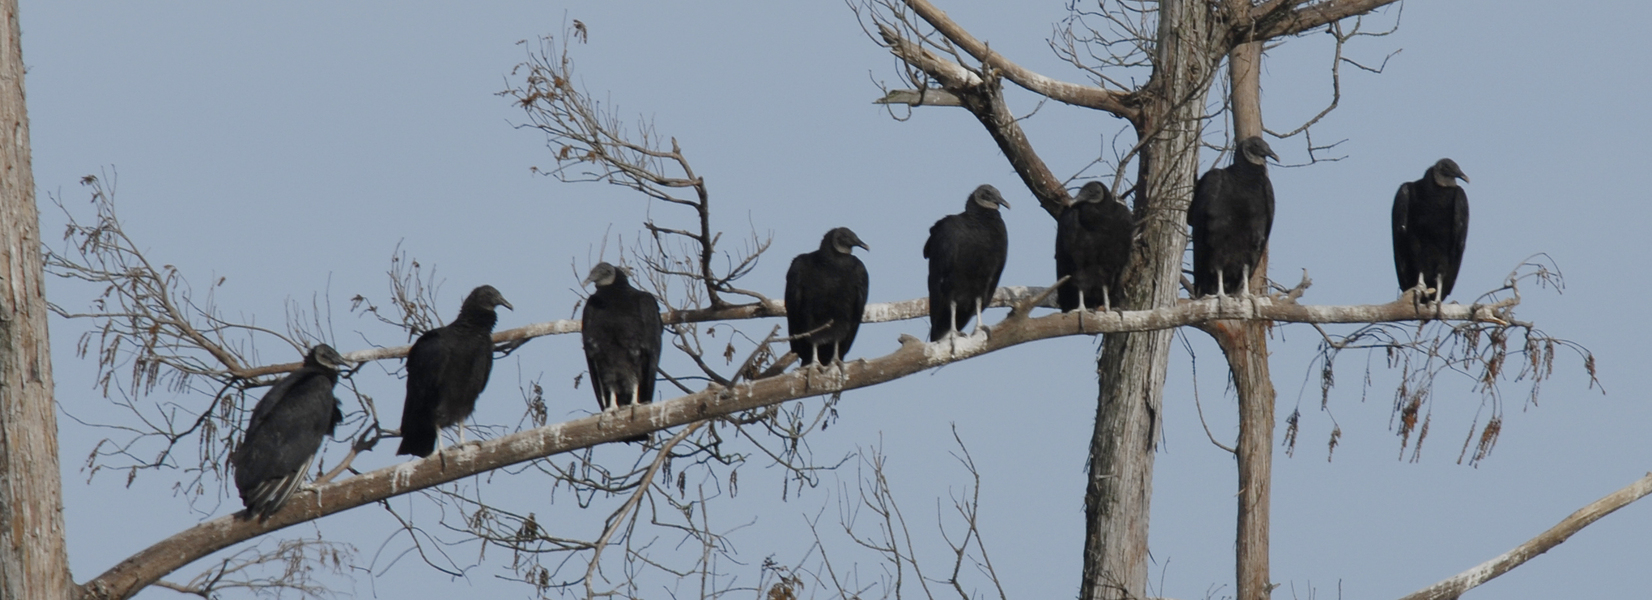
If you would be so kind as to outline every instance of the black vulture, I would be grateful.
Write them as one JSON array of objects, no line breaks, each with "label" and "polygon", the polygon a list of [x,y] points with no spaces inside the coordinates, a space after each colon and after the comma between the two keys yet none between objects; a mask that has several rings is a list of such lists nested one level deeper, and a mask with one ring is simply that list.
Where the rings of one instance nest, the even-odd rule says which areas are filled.
[{"label": "black vulture", "polygon": [[1395,198],[1392,211],[1392,222],[1395,268],[1401,291],[1419,288],[1416,298],[1420,302],[1433,285],[1433,300],[1440,303],[1451,293],[1461,264],[1469,223],[1469,208],[1465,191],[1456,183],[1457,178],[1469,182],[1468,178],[1453,160],[1443,157],[1427,170],[1420,180],[1401,184]]},{"label": "black vulture", "polygon": [[1118,297],[1120,276],[1129,262],[1134,226],[1130,209],[1116,200],[1107,186],[1096,180],[1082,186],[1073,203],[1063,209],[1057,220],[1056,255],[1057,277],[1071,277],[1058,291],[1058,304],[1062,311],[1070,311],[1082,307],[1088,309],[1105,308],[1111,310],[1111,299]]},{"label": "black vulture", "polygon": [[932,226],[922,253],[928,261],[928,286],[930,297],[931,342],[960,330],[990,304],[1004,268],[1007,255],[1007,231],[998,206],[1010,207],[993,185],[981,185],[970,194],[963,213],[945,216]]},{"label": "black vulture", "polygon": [[1275,210],[1274,193],[1266,171],[1266,158],[1279,159],[1261,137],[1250,137],[1238,143],[1232,164],[1225,168],[1213,168],[1198,180],[1188,214],[1193,249],[1194,281],[1197,296],[1222,295],[1238,290],[1240,295],[1250,295],[1247,284],[1250,276],[1257,267],[1266,248]]},{"label": "black vulture", "polygon": [[342,418],[333,390],[339,376],[338,370],[347,363],[334,349],[325,344],[317,344],[306,354],[302,367],[276,382],[256,405],[241,443],[229,457],[235,472],[235,482],[247,510],[244,516],[265,518],[279,510],[306,479],[306,474],[325,437],[331,435]]},{"label": "black vulture", "polygon": [[[664,328],[657,299],[651,293],[631,287],[626,272],[621,268],[603,262],[594,266],[582,284],[594,283],[597,289],[587,298],[582,317],[582,339],[592,386],[601,410],[607,411],[622,406],[652,402]],[[641,437],[626,441],[641,441]]]},{"label": "black vulture", "polygon": [[397,455],[429,456],[437,448],[439,429],[460,425],[460,441],[464,440],[462,422],[472,414],[479,396],[486,386],[490,375],[494,349],[491,333],[497,321],[496,306],[514,309],[493,286],[484,285],[474,289],[466,298],[456,319],[447,325],[423,333],[412,346],[407,359],[407,390],[400,433],[402,438]]},{"label": "black vulture", "polygon": [[869,294],[869,277],[863,262],[851,254],[853,247],[870,248],[849,228],[838,227],[824,234],[818,250],[796,256],[787,272],[785,294],[789,335],[796,337],[823,327],[821,331],[791,341],[791,347],[803,366],[841,362],[855,340]]}]

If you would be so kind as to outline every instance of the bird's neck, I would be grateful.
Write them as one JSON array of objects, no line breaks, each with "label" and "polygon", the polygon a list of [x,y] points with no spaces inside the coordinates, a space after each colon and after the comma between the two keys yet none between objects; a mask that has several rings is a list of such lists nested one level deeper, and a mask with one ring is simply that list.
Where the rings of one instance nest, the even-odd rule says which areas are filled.
[{"label": "bird's neck", "polygon": [[454,325],[491,331],[497,323],[497,314],[494,310],[472,307],[465,307],[454,321]]},{"label": "bird's neck", "polygon": [[1228,172],[1233,176],[1241,180],[1252,181],[1267,180],[1267,172],[1265,164],[1261,165],[1251,163],[1246,160],[1234,161]]}]

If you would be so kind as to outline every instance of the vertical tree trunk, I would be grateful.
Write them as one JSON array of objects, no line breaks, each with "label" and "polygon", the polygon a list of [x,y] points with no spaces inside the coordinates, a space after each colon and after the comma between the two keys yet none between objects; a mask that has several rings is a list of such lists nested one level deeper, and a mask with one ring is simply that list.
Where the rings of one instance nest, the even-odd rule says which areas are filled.
[{"label": "vertical tree trunk", "polygon": [[1268,323],[1251,322],[1219,322],[1211,328],[1227,359],[1239,395],[1240,429],[1236,446],[1238,467],[1236,558],[1236,574],[1237,600],[1261,600],[1269,597],[1269,543],[1272,447],[1274,426],[1274,392],[1269,371],[1266,339]]},{"label": "vertical tree trunk", "polygon": [[34,200],[17,0],[2,0],[0,6],[6,21],[0,42],[0,126],[10,134],[0,143],[0,269],[0,355],[0,600],[52,600],[69,598],[71,582],[66,558],[51,367],[37,209]]},{"label": "vertical tree trunk", "polygon": [[[1272,451],[1275,395],[1269,370],[1267,341],[1268,323],[1252,322],[1218,322],[1211,328],[1228,361],[1239,399],[1240,429],[1236,446],[1238,473],[1236,555],[1236,578],[1237,600],[1262,600],[1268,598],[1270,581],[1269,550]],[[1252,42],[1237,46],[1228,54],[1235,141],[1261,135],[1262,129],[1259,95],[1259,75],[1262,43]],[[1254,293],[1266,293],[1267,254],[1265,249],[1264,254],[1248,285]],[[1247,1],[1238,10],[1248,9]]]},{"label": "vertical tree trunk", "polygon": [[[1151,332],[1107,335],[1098,362],[1099,398],[1085,501],[1087,528],[1081,596],[1083,600],[1138,599],[1146,596],[1149,519],[1153,469],[1172,329]],[[1135,212],[1147,247],[1136,255],[1126,276],[1124,307],[1134,309],[1174,305],[1180,288],[1182,258],[1186,244],[1185,215],[1198,170],[1198,149],[1204,106],[1213,68],[1210,12],[1201,0],[1166,0],[1160,4],[1153,80],[1149,83],[1142,118],[1135,124],[1139,139],[1145,139],[1139,165]]]}]

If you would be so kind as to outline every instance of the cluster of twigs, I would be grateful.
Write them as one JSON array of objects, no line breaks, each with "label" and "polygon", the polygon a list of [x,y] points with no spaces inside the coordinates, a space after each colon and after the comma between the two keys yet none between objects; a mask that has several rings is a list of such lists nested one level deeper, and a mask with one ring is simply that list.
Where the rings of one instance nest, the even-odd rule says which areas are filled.
[{"label": "cluster of twigs", "polygon": [[[1558,351],[1570,351],[1578,356],[1591,388],[1599,386],[1592,352],[1575,342],[1550,336],[1531,323],[1510,318],[1497,321],[1452,322],[1427,320],[1416,323],[1372,323],[1345,334],[1331,334],[1319,325],[1313,325],[1322,337],[1313,369],[1319,370],[1320,409],[1330,414],[1331,391],[1336,384],[1336,361],[1344,352],[1355,351],[1366,356],[1380,355],[1388,369],[1398,371],[1390,425],[1399,437],[1401,457],[1410,448],[1412,462],[1418,461],[1431,426],[1437,381],[1442,374],[1453,373],[1467,379],[1480,398],[1480,406],[1457,460],[1474,465],[1491,454],[1501,431],[1504,407],[1502,382],[1524,382],[1528,385],[1527,401],[1536,404],[1542,384],[1554,374],[1554,362]],[[1512,308],[1520,302],[1520,283],[1525,282],[1541,288],[1564,289],[1564,279],[1546,254],[1529,258],[1506,278],[1503,286],[1477,297],[1476,304]],[[1294,453],[1301,416],[1300,407],[1287,419],[1286,452]],[[1328,457],[1334,452],[1342,431],[1334,425],[1328,441]],[[1362,391],[1373,384],[1369,359],[1362,382]]]},{"label": "cluster of twigs", "polygon": [[160,581],[157,586],[207,599],[221,598],[226,592],[241,591],[285,597],[292,595],[309,598],[339,597],[344,594],[317,576],[325,574],[328,578],[349,577],[356,550],[353,546],[324,540],[318,535],[312,538],[300,537],[250,545],[218,561],[216,565],[184,583]]}]

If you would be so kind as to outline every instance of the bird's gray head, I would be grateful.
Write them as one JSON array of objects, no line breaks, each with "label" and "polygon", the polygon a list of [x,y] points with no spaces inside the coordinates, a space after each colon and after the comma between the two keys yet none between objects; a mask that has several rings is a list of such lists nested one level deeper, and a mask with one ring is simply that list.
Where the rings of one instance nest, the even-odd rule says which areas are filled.
[{"label": "bird's gray head", "polygon": [[625,273],[620,267],[604,262],[600,262],[592,268],[587,277],[581,283],[582,286],[593,283],[599,288],[614,284],[617,281],[623,281],[625,278]]},{"label": "bird's gray head", "polygon": [[1266,158],[1273,158],[1276,162],[1280,159],[1261,137],[1254,136],[1245,139],[1240,142],[1237,149],[1238,155],[1248,162],[1255,165],[1266,165]]},{"label": "bird's gray head", "polygon": [[498,306],[503,306],[514,311],[514,307],[506,300],[498,290],[490,285],[483,285],[474,289],[465,300],[464,307],[469,308],[477,308],[491,311]]},{"label": "bird's gray head", "polygon": [[310,349],[305,358],[304,364],[324,367],[329,369],[336,370],[349,366],[350,362],[329,345],[325,344],[318,344]]},{"label": "bird's gray head", "polygon": [[1075,205],[1082,203],[1098,203],[1115,201],[1113,195],[1108,187],[1099,181],[1092,181],[1085,184],[1080,190],[1073,201]]},{"label": "bird's gray head", "polygon": [[1006,208],[1010,208],[1010,204],[1004,200],[998,190],[993,186],[989,184],[983,184],[974,190],[970,196],[969,201],[974,204],[990,210],[997,210],[999,206]]},{"label": "bird's gray head", "polygon": [[841,254],[852,254],[852,247],[859,247],[869,251],[869,246],[865,243],[851,230],[845,227],[838,227],[827,232],[823,240],[823,247],[829,247]]},{"label": "bird's gray head", "polygon": [[1469,179],[1452,159],[1442,158],[1436,162],[1430,171],[1436,184],[1442,187],[1457,187],[1456,179],[1460,179],[1465,182],[1469,182]]}]

